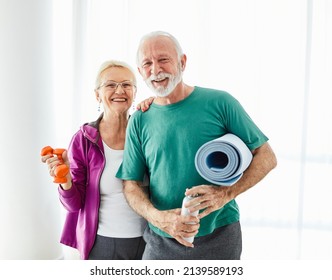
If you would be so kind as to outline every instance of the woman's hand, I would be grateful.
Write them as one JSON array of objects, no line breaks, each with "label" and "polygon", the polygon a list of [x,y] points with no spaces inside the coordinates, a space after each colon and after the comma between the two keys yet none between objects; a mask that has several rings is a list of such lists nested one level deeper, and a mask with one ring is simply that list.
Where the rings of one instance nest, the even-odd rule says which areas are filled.
[{"label": "woman's hand", "polygon": [[[61,156],[63,158],[61,159],[60,159],[56,156],[52,154],[49,154],[41,156],[41,160],[42,162],[47,164],[50,176],[54,177],[56,176],[55,171],[58,166],[61,165],[65,164],[68,168],[68,171],[70,166],[66,150],[65,149]],[[71,176],[69,171],[68,174],[66,176],[67,182],[65,183],[61,183],[61,187],[65,190],[69,190],[71,187]]]},{"label": "woman's hand", "polygon": [[156,97],[150,97],[140,102],[136,107],[137,110],[141,110],[143,112],[147,111],[155,98]]}]

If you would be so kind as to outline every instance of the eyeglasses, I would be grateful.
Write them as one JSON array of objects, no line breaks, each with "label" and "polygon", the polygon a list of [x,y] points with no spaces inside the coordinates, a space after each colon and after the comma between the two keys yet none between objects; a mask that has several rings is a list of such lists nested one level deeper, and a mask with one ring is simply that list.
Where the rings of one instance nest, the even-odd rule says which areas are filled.
[{"label": "eyeglasses", "polygon": [[114,92],[118,87],[119,85],[123,88],[122,89],[128,92],[133,90],[137,86],[135,85],[129,81],[119,82],[112,81],[108,81],[103,83],[96,89],[102,88],[100,87],[105,87],[106,90]]}]

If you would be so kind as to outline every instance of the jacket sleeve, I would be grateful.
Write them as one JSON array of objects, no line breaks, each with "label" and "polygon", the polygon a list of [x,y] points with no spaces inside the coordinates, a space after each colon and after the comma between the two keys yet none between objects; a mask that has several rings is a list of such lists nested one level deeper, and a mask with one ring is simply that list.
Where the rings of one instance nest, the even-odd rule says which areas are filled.
[{"label": "jacket sleeve", "polygon": [[58,189],[60,200],[66,210],[70,212],[75,212],[80,210],[84,205],[86,191],[87,177],[88,172],[85,154],[86,146],[87,145],[86,140],[83,136],[82,132],[78,131],[73,137],[69,145],[68,150],[68,157],[70,164],[70,169],[72,180],[72,186],[70,190],[63,190],[60,185]]}]

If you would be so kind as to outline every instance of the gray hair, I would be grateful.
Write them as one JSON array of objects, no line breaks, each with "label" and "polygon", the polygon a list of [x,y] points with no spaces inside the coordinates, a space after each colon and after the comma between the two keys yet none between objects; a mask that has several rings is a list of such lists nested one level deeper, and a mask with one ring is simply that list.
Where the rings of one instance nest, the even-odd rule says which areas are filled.
[{"label": "gray hair", "polygon": [[140,41],[139,46],[137,50],[136,59],[137,66],[139,66],[139,60],[140,50],[142,45],[146,40],[157,37],[162,36],[170,38],[174,44],[176,50],[178,55],[178,59],[180,60],[183,54],[183,51],[181,46],[178,41],[174,36],[167,32],[163,31],[153,31],[143,36]]},{"label": "gray hair", "polygon": [[124,68],[128,69],[132,74],[134,78],[134,81],[133,81],[136,86],[136,82],[137,83],[135,74],[131,66],[128,64],[122,61],[114,60],[108,60],[101,64],[101,65],[97,73],[96,79],[95,82],[95,89],[96,89],[100,86],[101,80],[101,76],[104,71],[108,69],[113,67]]}]

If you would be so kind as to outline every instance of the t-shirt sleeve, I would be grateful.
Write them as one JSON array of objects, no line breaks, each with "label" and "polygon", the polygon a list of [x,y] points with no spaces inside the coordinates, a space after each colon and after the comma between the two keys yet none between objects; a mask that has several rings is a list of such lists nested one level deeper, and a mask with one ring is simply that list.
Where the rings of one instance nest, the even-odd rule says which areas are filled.
[{"label": "t-shirt sleeve", "polygon": [[259,147],[269,140],[268,138],[255,123],[248,114],[238,100],[231,96],[229,96],[229,101],[224,105],[227,107],[225,111],[226,115],[224,116],[226,123],[226,127],[229,132],[234,134],[241,138],[243,142],[247,145],[250,150],[253,150]]},{"label": "t-shirt sleeve", "polygon": [[117,171],[116,177],[120,179],[126,180],[143,181],[146,173],[146,163],[142,148],[139,130],[139,114],[134,114],[129,120],[126,133],[126,137],[124,150],[123,161],[119,168],[118,173]]}]

